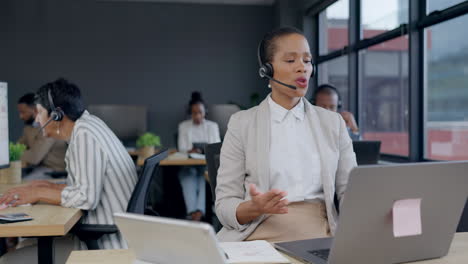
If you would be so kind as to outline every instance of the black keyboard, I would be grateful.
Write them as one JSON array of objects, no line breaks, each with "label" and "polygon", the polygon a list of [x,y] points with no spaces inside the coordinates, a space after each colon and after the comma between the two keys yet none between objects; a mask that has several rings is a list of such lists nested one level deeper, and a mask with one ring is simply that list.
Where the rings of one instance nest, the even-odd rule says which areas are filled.
[{"label": "black keyboard", "polygon": [[330,254],[330,249],[321,249],[319,250],[315,250],[307,251],[312,254],[313,254],[313,255],[325,260],[328,260],[329,252]]}]

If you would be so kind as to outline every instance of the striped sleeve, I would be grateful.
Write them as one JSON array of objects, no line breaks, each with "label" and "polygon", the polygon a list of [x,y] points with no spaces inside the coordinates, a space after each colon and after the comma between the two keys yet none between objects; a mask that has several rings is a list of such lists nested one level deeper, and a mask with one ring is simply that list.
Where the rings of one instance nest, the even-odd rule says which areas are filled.
[{"label": "striped sleeve", "polygon": [[103,175],[105,175],[105,167],[107,158],[105,153],[92,135],[85,131],[81,131],[75,138],[75,144],[71,145],[70,162],[76,165],[70,167],[68,172],[74,180],[74,184],[64,188],[61,194],[61,205],[65,207],[71,207],[86,210],[94,210],[98,206],[103,188]]}]

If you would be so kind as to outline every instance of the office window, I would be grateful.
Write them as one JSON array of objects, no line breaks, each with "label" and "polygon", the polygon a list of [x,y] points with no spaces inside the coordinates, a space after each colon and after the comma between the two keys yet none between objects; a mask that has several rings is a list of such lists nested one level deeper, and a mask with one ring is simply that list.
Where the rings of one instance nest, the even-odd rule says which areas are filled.
[{"label": "office window", "polygon": [[349,0],[339,0],[330,6],[319,14],[319,55],[323,55],[327,54],[332,51],[338,50],[348,45],[348,31],[349,9]]},{"label": "office window", "polygon": [[426,113],[425,136],[426,141],[425,150],[425,157],[430,159],[449,160],[468,160],[468,35],[463,33],[468,23],[468,17],[467,15],[425,29],[426,41],[426,85],[425,89],[427,94],[425,103]]},{"label": "office window", "polygon": [[381,149],[382,153],[406,156],[409,154],[408,133],[408,36],[403,36],[374,46],[359,52],[360,59],[359,80],[359,108],[360,120],[359,124],[361,133],[364,140],[380,140],[382,143]]},{"label": "office window", "polygon": [[427,12],[428,14],[434,11],[438,10],[442,10],[450,7],[465,1],[463,0],[427,0]]},{"label": "office window", "polygon": [[344,56],[322,63],[318,67],[318,84],[331,84],[337,88],[340,93],[341,99],[343,105],[343,109],[346,110],[348,109],[348,99],[349,95],[348,82],[348,56]]},{"label": "office window", "polygon": [[398,27],[400,24],[408,22],[409,14],[409,0],[386,0],[382,1],[370,0],[361,0],[361,21],[362,29],[361,38],[370,38]]}]

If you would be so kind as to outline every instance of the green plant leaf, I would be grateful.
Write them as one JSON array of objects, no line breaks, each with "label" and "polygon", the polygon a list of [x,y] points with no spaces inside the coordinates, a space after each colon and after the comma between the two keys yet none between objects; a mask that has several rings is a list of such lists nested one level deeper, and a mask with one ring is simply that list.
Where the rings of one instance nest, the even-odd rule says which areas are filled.
[{"label": "green plant leaf", "polygon": [[17,161],[21,160],[21,157],[26,149],[27,149],[26,145],[23,144],[10,142],[9,145],[10,162],[11,161]]},{"label": "green plant leaf", "polygon": [[160,137],[155,134],[150,132],[147,132],[138,138],[136,143],[137,147],[149,147],[153,146],[155,147],[159,147],[161,146]]}]

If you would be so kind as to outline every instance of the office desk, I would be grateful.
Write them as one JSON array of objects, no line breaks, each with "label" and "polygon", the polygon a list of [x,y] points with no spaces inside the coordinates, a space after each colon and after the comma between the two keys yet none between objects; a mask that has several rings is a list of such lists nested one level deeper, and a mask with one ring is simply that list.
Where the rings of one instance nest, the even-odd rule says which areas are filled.
[{"label": "office desk", "polygon": [[175,160],[170,160],[166,159],[161,161],[160,164],[160,166],[205,166],[206,164],[206,160],[204,159],[193,159],[187,158],[189,159]]},{"label": "office desk", "polygon": [[[38,237],[38,263],[54,263],[53,241],[54,237],[66,235],[73,226],[78,222],[82,215],[81,209],[70,208],[66,208],[59,206],[43,204],[38,204],[30,206],[23,206],[12,208],[8,208],[1,211],[2,214],[7,213],[25,213],[35,218],[31,221],[29,221],[7,224],[0,224],[0,237]],[[20,186],[18,185],[10,185],[2,184],[0,187],[0,194],[15,186]]]},{"label": "office desk", "polygon": [[[130,250],[98,250],[96,251],[73,251],[66,262],[68,264],[86,264],[91,263],[114,264],[132,264],[135,257],[133,252]],[[451,264],[468,263],[468,233],[457,233],[454,238],[448,255],[442,258],[415,262],[410,262],[416,264]],[[302,264],[303,262],[296,260],[285,255],[293,264]]]},{"label": "office desk", "polygon": [[[162,160],[159,165],[162,166],[205,166],[206,164],[206,160],[204,159],[194,159],[189,158],[185,159],[180,159],[175,160],[167,159]],[[144,165],[144,161],[139,159],[138,158],[137,165],[138,166],[142,166]]]}]

